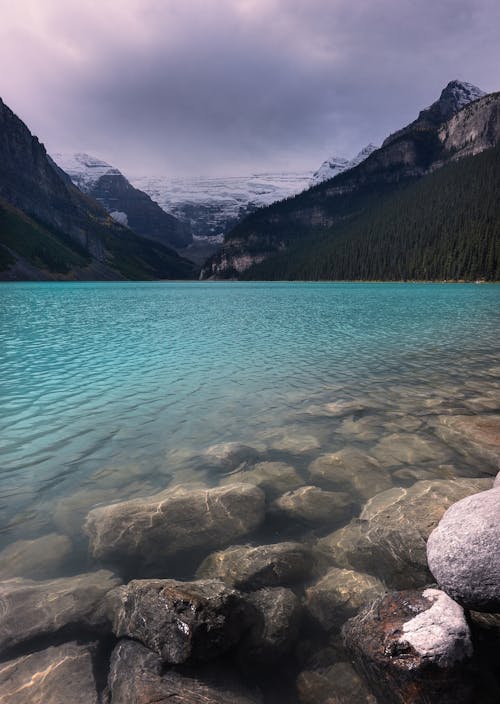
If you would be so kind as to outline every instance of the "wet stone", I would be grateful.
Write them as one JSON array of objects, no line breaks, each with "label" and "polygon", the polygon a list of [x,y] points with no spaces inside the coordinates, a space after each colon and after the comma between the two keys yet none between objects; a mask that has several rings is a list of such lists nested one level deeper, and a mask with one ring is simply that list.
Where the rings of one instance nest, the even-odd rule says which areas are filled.
[{"label": "wet stone", "polygon": [[440,587],[461,604],[470,609],[495,613],[500,610],[500,488],[495,488],[466,497],[452,505],[446,512],[436,528],[430,535],[427,545],[427,555],[429,567]]},{"label": "wet stone", "polygon": [[245,668],[264,667],[272,665],[289,653],[297,640],[302,613],[302,608],[299,600],[295,594],[289,589],[279,587],[262,589],[248,594],[247,601],[255,611],[257,615],[257,619],[243,639],[239,647],[239,659]]},{"label": "wet stone", "polygon": [[347,447],[334,453],[322,455],[312,462],[308,471],[312,482],[323,485],[334,490],[358,494],[361,498],[366,499],[380,492],[392,487],[391,476],[373,457],[353,447]]},{"label": "wet stone", "polygon": [[108,685],[110,704],[174,704],[263,704],[260,695],[245,688],[231,672],[211,665],[209,671],[197,668],[195,673],[188,671],[181,672],[165,667],[159,656],[135,641],[121,640],[112,653]]},{"label": "wet stone", "polygon": [[157,654],[166,662],[177,664],[193,661],[205,661],[214,659],[234,646],[252,621],[253,612],[242,599],[239,593],[216,580],[201,580],[190,582],[182,582],[174,580],[134,580],[129,583],[110,592],[107,598],[107,612],[112,623],[114,634],[118,637],[126,636],[138,640]]},{"label": "wet stone", "polygon": [[313,561],[310,549],[301,543],[285,542],[270,545],[250,546],[235,546],[208,556],[200,566],[197,572],[198,577],[220,579],[230,585],[242,590],[254,590],[264,587],[287,586],[306,580],[310,574]]},{"label": "wet stone", "polygon": [[346,620],[352,616],[366,603],[385,593],[385,587],[379,579],[370,575],[350,570],[338,568],[331,568],[322,578],[305,590],[305,606],[309,613],[314,617],[324,630],[329,630],[335,627],[340,627]]},{"label": "wet stone", "polygon": [[254,466],[251,470],[236,473],[224,478],[220,482],[221,486],[230,486],[234,484],[243,483],[250,484],[260,488],[265,494],[269,501],[287,491],[296,489],[305,483],[294,467],[283,462],[260,462]]},{"label": "wet stone", "polygon": [[147,498],[124,502],[94,509],[89,513],[84,527],[90,538],[90,549],[93,557],[123,564],[127,568],[132,563],[163,565],[173,556],[189,550],[209,550],[220,547],[250,533],[260,525],[264,517],[264,496],[260,489],[249,484],[236,484],[231,486],[205,490],[186,487],[178,487]]},{"label": "wet stone", "polygon": [[284,494],[274,501],[271,507],[271,512],[276,516],[282,518],[314,525],[324,525],[340,523],[348,519],[351,515],[352,499],[346,492],[340,492],[326,491],[312,485],[302,487]]},{"label": "wet stone", "polygon": [[448,507],[466,496],[491,486],[491,479],[458,479],[453,480],[420,481],[407,488],[397,487],[376,495],[366,503],[359,519],[355,519],[345,526],[318,541],[317,550],[319,555],[335,566],[358,570],[377,576],[393,588],[403,589],[422,586],[433,581],[427,565],[426,541]]},{"label": "wet stone", "polygon": [[55,576],[62,565],[67,559],[71,552],[71,541],[65,536],[53,533],[30,540],[19,540],[9,545],[0,552],[0,581],[13,577],[20,577],[42,579]]},{"label": "wet stone", "polygon": [[370,692],[363,681],[355,671],[351,664],[343,660],[326,667],[301,672],[297,679],[297,693],[301,704],[377,704],[375,698]]},{"label": "wet stone", "polygon": [[8,661],[0,663],[0,701],[4,704],[70,704],[98,704],[98,696],[94,679],[91,655],[87,647],[71,642],[56,647],[52,647]]},{"label": "wet stone", "polygon": [[34,581],[16,578],[0,582],[0,651],[5,651],[19,644],[41,636],[53,635],[70,626],[104,632],[109,626],[104,608],[104,596],[121,582],[112,572],[101,570],[96,572],[83,574],[77,576],[43,581]]},{"label": "wet stone", "polygon": [[372,602],[346,623],[343,629],[344,640],[358,670],[362,674],[378,699],[389,704],[454,704],[470,702],[471,690],[467,670],[463,666],[472,656],[472,644],[468,625],[462,608],[441,591],[434,589],[419,591],[392,592]]}]

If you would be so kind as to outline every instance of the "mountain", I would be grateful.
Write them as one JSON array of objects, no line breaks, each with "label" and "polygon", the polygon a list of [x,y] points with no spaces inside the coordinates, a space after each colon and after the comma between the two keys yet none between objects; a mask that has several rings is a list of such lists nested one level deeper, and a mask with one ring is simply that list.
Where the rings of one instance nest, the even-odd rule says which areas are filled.
[{"label": "mountain", "polygon": [[84,153],[68,154],[55,153],[50,156],[64,172],[69,175],[73,183],[82,191],[87,194],[103,206],[117,222],[130,228],[139,235],[176,249],[186,248],[192,241],[190,227],[165,211],[145,193],[131,185],[119,170],[99,159]]},{"label": "mountain", "polygon": [[0,99],[0,279],[111,279],[191,278],[197,275],[192,264],[161,244],[143,238],[113,220],[101,206],[74,186],[69,179],[48,156],[44,147],[21,120]]},{"label": "mountain", "polygon": [[173,179],[158,177],[131,177],[131,182],[149,195],[167,212],[190,224],[195,240],[205,239],[215,244],[222,244],[224,234],[249,212],[300,192],[308,187],[312,172],[298,172],[296,173],[262,173],[249,176],[235,177]]},{"label": "mountain", "polygon": [[[472,91],[468,85],[453,81],[443,90],[439,99],[429,108],[423,111],[414,122],[386,139],[381,148],[374,151],[357,166],[290,199],[253,213],[228,233],[220,253],[207,262],[202,271],[202,277],[232,277],[257,275],[265,269],[263,263],[271,257],[281,265],[292,249],[296,258],[299,249],[312,254],[320,239],[335,238],[339,232],[345,233],[349,224],[376,211],[380,204],[413,182],[428,176],[448,163],[492,148],[498,143],[500,132],[500,93],[484,95],[463,106],[466,96],[474,97],[483,91]],[[436,215],[432,237],[440,237],[440,223],[437,217],[437,210],[431,209]],[[438,115],[449,115],[452,108],[458,110],[443,122]],[[391,274],[390,278],[398,278],[398,271]],[[431,222],[426,220],[427,227],[432,228]],[[448,216],[445,211],[440,218]]]},{"label": "mountain", "polygon": [[318,170],[313,175],[308,185],[313,186],[335,177],[337,175],[355,167],[367,158],[374,151],[379,148],[370,143],[361,150],[353,159],[349,160],[334,156],[324,162]]}]

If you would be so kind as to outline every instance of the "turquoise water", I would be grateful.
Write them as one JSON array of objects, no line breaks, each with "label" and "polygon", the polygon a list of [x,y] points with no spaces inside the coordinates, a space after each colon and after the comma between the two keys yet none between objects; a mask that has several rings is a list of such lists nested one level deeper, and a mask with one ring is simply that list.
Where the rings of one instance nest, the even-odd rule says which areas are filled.
[{"label": "turquoise water", "polygon": [[[498,404],[500,370],[499,351],[500,288],[494,285],[251,283],[18,283],[0,285],[1,468],[0,493],[3,543],[54,530],[54,515],[61,498],[79,495],[83,508],[199,477],[211,483],[204,451],[215,443],[234,441],[246,443],[275,459],[283,457],[303,469],[319,454],[351,445],[381,455],[383,434],[408,433],[437,442],[432,425],[437,414],[489,412]],[[438,462],[457,474],[470,472],[468,459],[443,443],[434,458],[418,454],[411,465],[430,471]]]}]

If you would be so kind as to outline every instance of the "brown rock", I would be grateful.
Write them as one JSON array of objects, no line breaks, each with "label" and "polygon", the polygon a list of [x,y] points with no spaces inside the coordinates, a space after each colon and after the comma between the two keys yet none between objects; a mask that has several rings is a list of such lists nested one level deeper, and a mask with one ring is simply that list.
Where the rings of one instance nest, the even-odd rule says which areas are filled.
[{"label": "brown rock", "polygon": [[351,514],[352,500],[348,493],[336,491],[326,491],[312,485],[302,487],[284,494],[273,503],[271,509],[274,514],[284,518],[314,525],[325,525],[339,523],[349,518]]},{"label": "brown rock", "polygon": [[238,593],[217,580],[201,580],[190,582],[181,582],[173,580],[133,580],[125,586],[119,587],[107,596],[107,611],[112,622],[114,634],[118,637],[126,636],[138,640],[155,652],[166,662],[177,664],[193,661],[206,661],[217,657],[234,646],[251,623],[253,613]]},{"label": "brown rock", "polygon": [[91,655],[88,649],[75,643],[66,643],[57,647],[51,647],[45,650],[20,657],[0,664],[0,703],[5,704],[85,704],[98,704],[98,697],[94,680]]},{"label": "brown rock", "polygon": [[458,704],[462,702],[473,702],[465,665],[472,655],[472,646],[469,630],[463,610],[444,593],[435,589],[427,589],[423,591],[406,591],[387,594],[365,607],[360,613],[345,624],[343,631],[345,643],[357,669],[364,677],[378,700],[388,704]]},{"label": "brown rock", "polygon": [[262,699],[257,693],[251,692],[240,684],[234,674],[211,665],[209,671],[197,668],[196,674],[182,673],[167,669],[163,665],[160,657],[137,642],[122,640],[116,647],[112,654],[108,685],[111,704],[262,704]]},{"label": "brown rock", "polygon": [[177,487],[145,499],[138,499],[93,509],[88,515],[84,528],[90,537],[90,548],[93,556],[123,563],[127,566],[134,562],[161,565],[174,555],[188,550],[201,549],[209,550],[221,547],[253,531],[264,519],[264,495],[258,488],[249,484],[236,484],[231,486],[205,490],[186,487]]},{"label": "brown rock", "polygon": [[255,590],[263,587],[286,586],[303,581],[308,578],[312,568],[312,556],[310,550],[301,543],[285,542],[268,545],[250,546],[235,546],[208,556],[200,566],[197,572],[198,577],[221,579],[228,584],[243,590]]},{"label": "brown rock", "polygon": [[0,651],[4,651],[30,639],[56,633],[67,626],[77,626],[85,629],[100,630],[106,629],[108,623],[104,610],[103,600],[106,594],[121,582],[114,574],[108,571],[102,570],[72,577],[49,580],[39,582],[17,578],[0,582]]},{"label": "brown rock", "polygon": [[32,540],[19,540],[9,545],[0,552],[0,579],[4,580],[13,577],[20,577],[42,579],[55,576],[61,566],[68,557],[71,551],[71,541],[65,536],[52,533]]}]

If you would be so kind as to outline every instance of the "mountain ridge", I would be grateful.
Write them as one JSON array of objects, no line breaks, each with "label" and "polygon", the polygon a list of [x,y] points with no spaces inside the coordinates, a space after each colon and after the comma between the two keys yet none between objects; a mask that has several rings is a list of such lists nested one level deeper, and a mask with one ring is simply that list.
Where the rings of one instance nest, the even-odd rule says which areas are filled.
[{"label": "mountain ridge", "polygon": [[302,239],[307,240],[318,233],[330,231],[346,220],[375,206],[378,199],[407,179],[420,178],[450,161],[482,151],[497,144],[500,132],[499,93],[493,93],[481,97],[462,107],[447,121],[440,124],[431,124],[427,118],[416,120],[384,141],[382,147],[372,153],[359,165],[311,188],[306,192],[284,202],[259,211],[242,222],[227,235],[221,252],[206,263],[201,274],[203,278],[218,277],[237,277],[247,269],[278,253],[286,251],[290,244]]},{"label": "mountain ridge", "polygon": [[29,271],[29,278],[70,278],[83,279],[106,278],[186,278],[195,274],[194,266],[172,250],[145,239],[114,221],[104,209],[87,195],[78,190],[48,156],[44,146],[15,113],[0,98],[0,259],[0,278],[11,280]]}]

